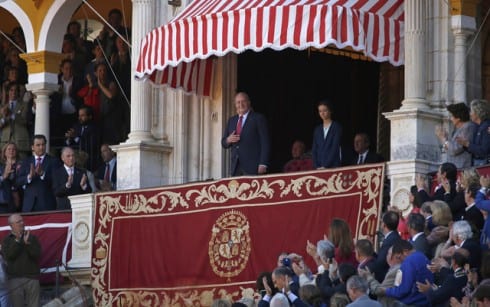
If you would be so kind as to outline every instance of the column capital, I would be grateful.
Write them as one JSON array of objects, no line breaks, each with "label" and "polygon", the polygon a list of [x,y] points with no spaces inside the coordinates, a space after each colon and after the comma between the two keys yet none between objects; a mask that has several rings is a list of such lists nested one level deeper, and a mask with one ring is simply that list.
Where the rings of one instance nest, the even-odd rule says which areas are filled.
[{"label": "column capital", "polygon": [[26,61],[28,69],[29,77],[29,83],[48,82],[57,83],[57,78],[59,71],[59,66],[64,56],[60,53],[49,51],[44,50],[28,53],[20,54],[21,58]]},{"label": "column capital", "polygon": [[26,89],[33,92],[34,94],[39,95],[49,95],[53,92],[59,90],[59,86],[58,83],[43,82],[39,82],[37,83],[30,83],[26,84]]},{"label": "column capital", "polygon": [[472,34],[476,32],[476,21],[475,17],[468,16],[464,15],[452,15],[451,18],[451,28],[454,34],[459,34],[468,35]]},{"label": "column capital", "polygon": [[459,15],[463,15],[472,17],[476,17],[477,11],[477,7],[480,1],[478,0],[451,0],[450,3],[450,12],[452,16]]}]

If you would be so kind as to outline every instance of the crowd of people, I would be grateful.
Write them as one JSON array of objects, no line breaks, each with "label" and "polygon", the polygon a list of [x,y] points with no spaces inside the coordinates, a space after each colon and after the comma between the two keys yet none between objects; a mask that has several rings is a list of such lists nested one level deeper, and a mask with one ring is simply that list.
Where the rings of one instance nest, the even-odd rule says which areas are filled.
[{"label": "crowd of people", "polygon": [[60,51],[62,55],[58,80],[59,90],[50,94],[50,152],[46,153],[46,136],[33,134],[36,109],[35,94],[27,90],[28,75],[26,62],[18,55],[25,50],[25,40],[21,27],[15,28],[9,37],[0,37],[0,145],[2,149],[0,168],[0,212],[4,213],[36,211],[71,208],[66,196],[100,190],[104,191],[116,189],[116,168],[114,154],[109,146],[124,141],[129,131],[131,60],[127,43],[130,39],[130,30],[124,26],[122,13],[117,8],[109,11],[108,22],[112,27],[105,25],[95,40],[91,41],[82,38],[80,22],[73,21],[68,24]]},{"label": "crowd of people", "polygon": [[[257,281],[257,291],[262,294],[253,301],[243,299],[237,302],[216,299],[214,306],[448,306],[490,306],[490,210],[490,197],[487,191],[490,187],[490,177],[480,175],[474,167],[488,164],[490,155],[490,104],[484,100],[473,100],[468,108],[464,103],[451,105],[447,107],[454,130],[451,134],[439,125],[435,132],[447,161],[441,164],[436,175],[437,184],[433,190],[428,185],[427,176],[417,176],[415,185],[410,188],[410,200],[413,209],[407,216],[395,203],[388,206],[383,215],[381,224],[382,240],[377,253],[372,240],[363,239],[354,241],[347,223],[340,219],[333,219],[330,223],[329,235],[315,245],[306,241],[306,254],[312,257],[318,267],[316,271],[308,269],[303,257],[297,253],[280,255],[277,267],[260,275]],[[222,141],[223,147],[232,149],[231,175],[260,174],[267,172],[269,148],[265,119],[251,109],[249,97],[244,93],[238,93],[235,102],[237,115],[230,119]],[[314,130],[312,154],[306,154],[304,143],[298,140],[293,143],[292,152],[293,159],[285,165],[284,171],[294,171],[335,167],[342,165],[342,154],[340,145],[341,125],[332,120],[332,104],[328,101],[319,101],[318,113],[323,122]],[[357,155],[349,164],[376,163],[384,160],[379,155],[369,151],[369,137],[363,132],[354,137],[354,145]],[[247,148],[242,148],[244,138],[248,144]]]},{"label": "crowd of people", "polygon": [[[258,277],[256,285],[258,295],[253,299],[243,298],[233,303],[224,299],[215,300],[213,306],[234,307],[268,306],[275,307],[368,306],[490,306],[490,254],[488,242],[479,240],[483,234],[485,227],[478,229],[471,219],[451,215],[449,205],[439,199],[423,203],[433,210],[431,216],[425,216],[420,213],[410,213],[405,224],[409,234],[408,240],[402,238],[399,231],[400,223],[400,216],[396,208],[391,208],[382,215],[381,228],[384,238],[377,253],[371,240],[367,239],[353,240],[352,234],[346,221],[336,218],[331,221],[328,235],[315,244],[306,241],[305,255],[313,260],[317,267],[310,269],[306,264],[305,257],[297,253],[281,253],[278,257],[277,266],[270,271],[261,273]],[[476,203],[468,201],[467,208],[474,206],[487,213],[490,208],[490,200],[486,200],[482,191],[477,189]],[[428,240],[435,232],[442,233],[439,240]],[[490,178],[482,177],[483,182],[490,184]],[[451,219],[445,226],[443,222],[448,215]],[[472,194],[467,187],[465,194]],[[444,230],[433,230],[442,226]]]}]

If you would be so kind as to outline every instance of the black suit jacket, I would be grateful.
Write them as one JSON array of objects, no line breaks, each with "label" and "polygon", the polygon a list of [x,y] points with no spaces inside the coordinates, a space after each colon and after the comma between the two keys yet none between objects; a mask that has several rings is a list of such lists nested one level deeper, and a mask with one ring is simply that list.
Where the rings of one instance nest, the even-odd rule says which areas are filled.
[{"label": "black suit jacket", "polygon": [[57,206],[56,210],[62,210],[71,209],[71,204],[68,196],[90,193],[91,191],[90,185],[88,183],[88,179],[85,190],[80,186],[80,183],[84,174],[86,175],[86,171],[82,169],[75,167],[74,172],[73,182],[70,188],[67,188],[66,185],[68,178],[68,173],[63,165],[54,171],[53,182],[53,191],[56,197]]},{"label": "black suit jacket", "polygon": [[235,115],[228,120],[228,123],[223,135],[221,142],[223,148],[231,148],[231,164],[230,175],[235,175],[240,174],[240,170],[246,174],[254,175],[258,173],[258,166],[263,165],[270,166],[269,162],[270,154],[270,141],[267,123],[265,117],[261,114],[250,111],[247,116],[246,120],[241,131],[239,142],[234,144],[227,144],[226,139],[236,128],[238,122],[239,116]]},{"label": "black suit jacket", "polygon": [[440,306],[448,306],[449,300],[452,296],[460,300],[461,300],[464,295],[463,289],[467,283],[467,278],[466,274],[462,271],[457,271],[456,273],[449,269],[449,273],[443,281],[441,286],[434,290],[430,289],[426,294],[433,307]]},{"label": "black suit jacket", "polygon": [[473,231],[478,231],[478,235],[480,233],[483,228],[484,224],[485,221],[481,212],[474,204],[468,211],[464,210],[464,215],[461,216],[461,219],[468,221],[472,227]]},{"label": "black suit jacket", "polygon": [[85,151],[88,155],[87,165],[86,166],[88,170],[94,171],[98,165],[99,159],[99,152],[100,136],[98,128],[94,122],[90,122],[84,125],[83,125],[78,122],[73,125],[73,128],[75,132],[75,138],[68,138],[66,141],[67,145],[77,150]]},{"label": "black suit jacket", "polygon": [[35,160],[34,156],[28,157],[23,161],[16,179],[17,186],[24,188],[24,197],[22,209],[23,212],[39,211],[52,210],[56,208],[56,202],[52,188],[52,180],[53,170],[58,168],[60,165],[60,161],[46,154],[42,162],[42,168],[44,172],[43,179],[39,176],[34,176],[29,184],[28,181],[28,173],[29,175],[31,165],[35,165]]},{"label": "black suit jacket", "polygon": [[383,241],[375,261],[372,267],[375,278],[380,282],[384,281],[385,276],[389,269],[389,265],[386,261],[386,257],[388,253],[389,248],[393,246],[396,241],[401,240],[401,238],[397,230],[393,230]]},{"label": "black suit jacket", "polygon": [[[378,163],[383,162],[385,161],[383,157],[375,152],[370,150],[369,150],[364,160],[363,164]],[[355,154],[355,159],[353,159],[351,164],[354,165],[356,165],[359,159],[359,154],[357,154],[356,156]]]},{"label": "black suit jacket", "polygon": [[[115,190],[117,185],[117,162],[116,162],[110,176],[110,180],[112,188]],[[106,165],[105,163],[98,167],[94,177],[99,180],[104,180]]]},{"label": "black suit jacket", "polygon": [[415,241],[411,241],[413,246],[415,250],[423,253],[424,254],[425,254],[428,259],[432,259],[432,255],[431,248],[426,238],[426,235],[423,233],[417,237]]},{"label": "black suit jacket", "polygon": [[461,247],[467,249],[469,252],[469,261],[470,268],[476,268],[480,269],[481,260],[482,252],[480,244],[476,240],[472,239],[466,239]]}]

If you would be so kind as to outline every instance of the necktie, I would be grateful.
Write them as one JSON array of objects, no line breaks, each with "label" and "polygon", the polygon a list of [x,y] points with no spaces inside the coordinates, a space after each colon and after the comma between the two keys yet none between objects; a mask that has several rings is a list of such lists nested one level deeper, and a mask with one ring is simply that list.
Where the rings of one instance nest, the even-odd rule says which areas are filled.
[{"label": "necktie", "polygon": [[364,160],[364,155],[362,154],[360,154],[358,160],[358,164],[363,164]]},{"label": "necktie", "polygon": [[36,167],[40,166],[41,162],[42,158],[41,160],[41,157],[37,157],[36,162]]},{"label": "necktie", "polygon": [[236,134],[239,135],[241,134],[243,121],[243,116],[240,116],[237,124],[236,130]]},{"label": "necktie", "polygon": [[105,173],[104,176],[104,180],[106,181],[110,181],[110,168],[109,163],[106,163]]},{"label": "necktie", "polygon": [[14,103],[12,100],[10,103],[10,109],[13,113],[14,107]]}]

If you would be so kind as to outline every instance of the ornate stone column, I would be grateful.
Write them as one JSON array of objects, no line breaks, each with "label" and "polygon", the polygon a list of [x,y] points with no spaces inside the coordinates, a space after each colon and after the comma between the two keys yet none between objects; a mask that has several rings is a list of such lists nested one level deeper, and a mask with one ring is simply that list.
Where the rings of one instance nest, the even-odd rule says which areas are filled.
[{"label": "ornate stone column", "polygon": [[414,184],[416,173],[425,175],[429,172],[435,170],[440,161],[441,151],[437,139],[434,134],[435,126],[442,123],[443,114],[438,110],[432,110],[428,102],[428,81],[427,74],[428,52],[429,46],[433,46],[433,42],[428,41],[427,28],[427,15],[434,12],[428,8],[427,0],[405,0],[405,93],[401,108],[392,112],[383,114],[390,122],[391,127],[390,146],[390,160],[387,164],[388,168],[387,174],[391,181],[391,203],[403,209],[408,205],[408,195],[410,186]]},{"label": "ornate stone column", "polygon": [[427,88],[426,77],[427,73],[426,68],[427,57],[426,50],[426,0],[406,0],[404,5],[405,15],[405,98],[402,103],[402,109],[427,108],[426,95]]},{"label": "ornate stone column", "polygon": [[467,49],[467,41],[470,36],[476,32],[476,22],[475,18],[477,1],[471,0],[464,1],[462,0],[452,0],[451,3],[452,10],[451,23],[451,29],[454,35],[454,103],[463,102],[467,102],[467,78],[466,74],[467,68],[467,61],[466,57]]},{"label": "ornate stone column", "polygon": [[[128,140],[124,143],[112,147],[117,153],[117,190],[132,189],[159,186],[163,184],[164,169],[168,168],[168,155],[171,150],[168,145],[157,141],[151,134],[151,115],[152,100],[157,96],[152,94],[152,89],[150,83],[136,80],[133,78],[131,84],[131,129]],[[141,40],[145,37],[147,33],[157,26],[155,23],[156,9],[156,0],[133,0],[132,35],[132,71],[135,70],[136,62],[139,56]]]},{"label": "ornate stone column", "polygon": [[35,134],[42,134],[46,136],[47,140],[47,150],[49,150],[49,143],[50,131],[49,127],[50,117],[49,107],[50,101],[49,95],[54,91],[59,90],[58,81],[58,77],[59,65],[63,56],[59,53],[47,51],[40,51],[26,54],[21,54],[21,56],[26,62],[28,66],[29,77],[29,81],[25,88],[34,94],[36,98],[34,100],[36,104],[35,123]]},{"label": "ornate stone column", "polygon": [[[130,131],[128,143],[133,143],[141,141],[152,141],[151,128],[151,116],[150,118],[152,93],[150,82],[141,82],[132,77],[131,88],[131,112]],[[132,71],[135,71],[137,63],[139,57],[141,41],[155,26],[155,13],[154,0],[132,0],[133,4],[132,29]]]}]

